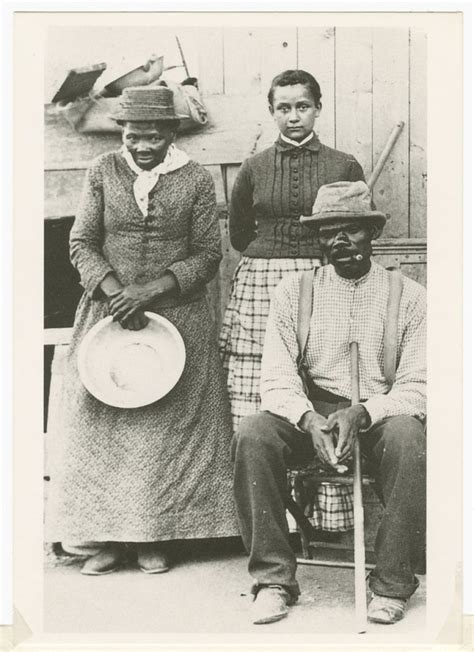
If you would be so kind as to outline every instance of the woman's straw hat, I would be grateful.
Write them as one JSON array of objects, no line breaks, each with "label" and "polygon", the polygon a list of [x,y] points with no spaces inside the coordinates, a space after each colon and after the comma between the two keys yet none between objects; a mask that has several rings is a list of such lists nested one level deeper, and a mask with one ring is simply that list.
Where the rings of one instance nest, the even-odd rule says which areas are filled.
[{"label": "woman's straw hat", "polygon": [[175,386],[182,374],[185,362],[185,348],[183,340],[179,332],[173,324],[163,317],[154,313],[145,312],[150,321],[144,329],[137,331],[128,330],[123,328],[109,316],[94,325],[81,342],[78,353],[78,368],[80,377],[87,390],[99,400],[109,405],[120,408],[138,408],[154,402],[165,396]]},{"label": "woman's straw hat", "polygon": [[165,86],[141,86],[139,87],[130,87],[124,89],[120,98],[119,106],[113,116],[116,121],[122,122],[129,121],[133,122],[175,120],[186,117],[175,112],[172,90]]},{"label": "woman's straw hat", "polygon": [[312,216],[301,216],[300,221],[301,223],[316,227],[342,218],[347,219],[369,218],[382,227],[385,223],[387,218],[384,213],[372,209],[370,191],[366,183],[362,181],[354,182],[338,182],[321,186],[314,202]]}]

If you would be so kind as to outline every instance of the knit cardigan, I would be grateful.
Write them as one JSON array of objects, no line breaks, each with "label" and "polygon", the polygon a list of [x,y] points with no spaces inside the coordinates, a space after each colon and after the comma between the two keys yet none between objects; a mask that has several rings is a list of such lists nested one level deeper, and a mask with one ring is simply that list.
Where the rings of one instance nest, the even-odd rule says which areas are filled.
[{"label": "knit cardigan", "polygon": [[244,161],[240,169],[233,188],[230,207],[229,227],[232,246],[246,256],[266,258],[303,258],[320,256],[320,250],[314,230],[299,223],[300,215],[310,215],[320,186],[339,181],[350,181],[365,180],[361,166],[353,156],[323,145],[316,136],[300,148],[278,139],[272,146]]}]

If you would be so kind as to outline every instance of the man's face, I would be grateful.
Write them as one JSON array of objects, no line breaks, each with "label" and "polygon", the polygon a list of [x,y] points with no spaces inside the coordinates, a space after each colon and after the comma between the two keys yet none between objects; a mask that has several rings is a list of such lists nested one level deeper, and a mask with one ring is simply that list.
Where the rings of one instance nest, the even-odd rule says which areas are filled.
[{"label": "man's face", "polygon": [[[333,264],[338,274],[347,278],[357,278],[368,270],[370,266],[370,257],[372,253],[372,239],[378,235],[379,230],[363,219],[341,220],[320,226],[318,236],[322,252],[327,258],[329,263]],[[361,260],[355,258],[362,256]]]},{"label": "man's face", "polygon": [[314,99],[308,87],[302,84],[294,84],[296,85],[278,86],[274,88],[273,103],[269,108],[272,115],[281,133],[285,136],[296,141],[300,141],[307,137],[313,130],[315,119],[320,115],[320,108],[316,107]]},{"label": "man's face", "polygon": [[123,129],[123,143],[132,156],[136,164],[141,168],[147,170],[151,169],[163,161],[166,155],[169,146],[173,140],[174,136],[174,130],[172,126],[165,124],[146,122],[126,122]]}]

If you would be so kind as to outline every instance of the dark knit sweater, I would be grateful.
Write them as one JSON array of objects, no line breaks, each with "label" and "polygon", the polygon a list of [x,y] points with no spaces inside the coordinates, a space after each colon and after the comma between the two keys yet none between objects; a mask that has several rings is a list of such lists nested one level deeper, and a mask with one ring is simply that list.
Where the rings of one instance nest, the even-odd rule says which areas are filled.
[{"label": "dark knit sweater", "polygon": [[295,147],[278,139],[274,145],[244,161],[235,182],[231,198],[229,224],[231,242],[233,247],[249,257],[274,258],[305,258],[321,255],[314,230],[300,224],[299,219],[301,215],[310,215],[320,186],[339,181],[355,181],[364,179],[363,170],[354,157],[323,145],[316,136],[302,147]]}]

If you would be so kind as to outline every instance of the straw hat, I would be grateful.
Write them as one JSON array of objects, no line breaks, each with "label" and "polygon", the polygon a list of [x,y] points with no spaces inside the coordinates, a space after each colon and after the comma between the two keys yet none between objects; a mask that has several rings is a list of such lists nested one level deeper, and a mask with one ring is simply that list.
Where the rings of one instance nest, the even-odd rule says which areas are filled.
[{"label": "straw hat", "polygon": [[181,335],[174,325],[162,316],[149,312],[145,312],[150,321],[144,329],[137,331],[124,329],[109,316],[97,323],[87,334],[81,343],[78,353],[78,369],[81,380],[88,391],[99,400],[111,406],[122,408],[137,408],[153,403],[168,394],[178,381],[183,371],[185,362],[185,348]]},{"label": "straw hat", "polygon": [[362,181],[354,182],[338,182],[321,186],[314,202],[312,215],[300,217],[300,223],[316,226],[340,219],[372,218],[380,227],[384,225],[387,218],[383,212],[372,210],[371,201],[371,193],[366,183]]},{"label": "straw hat", "polygon": [[130,121],[142,122],[143,121],[177,120],[188,116],[178,115],[175,111],[172,90],[165,86],[141,86],[139,87],[130,87],[124,89],[120,98],[119,107],[113,115],[114,119],[121,122]]}]

